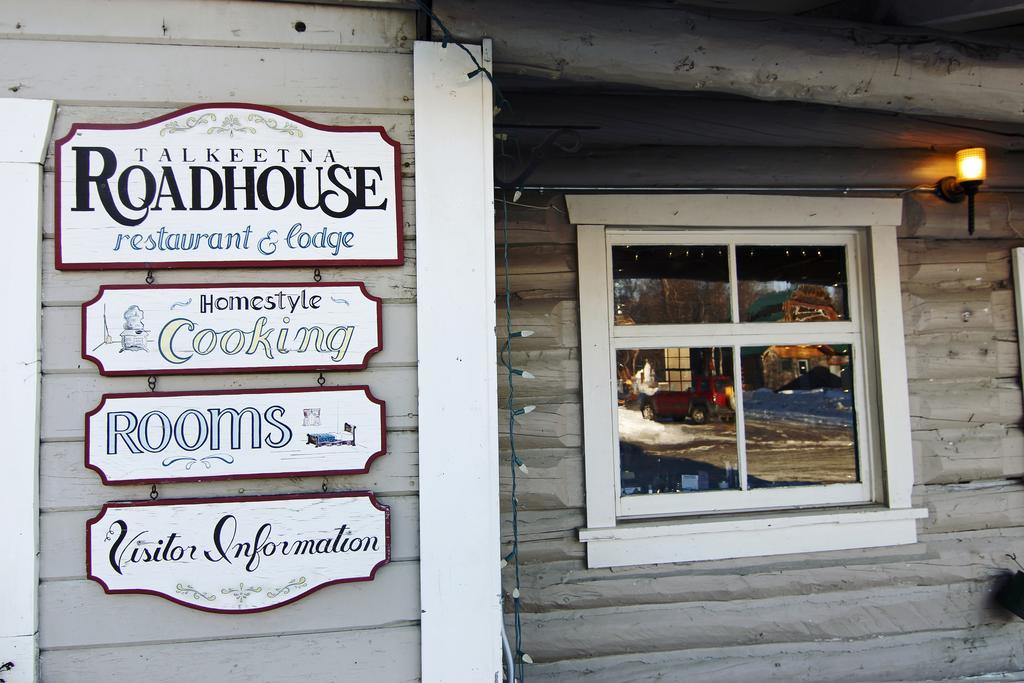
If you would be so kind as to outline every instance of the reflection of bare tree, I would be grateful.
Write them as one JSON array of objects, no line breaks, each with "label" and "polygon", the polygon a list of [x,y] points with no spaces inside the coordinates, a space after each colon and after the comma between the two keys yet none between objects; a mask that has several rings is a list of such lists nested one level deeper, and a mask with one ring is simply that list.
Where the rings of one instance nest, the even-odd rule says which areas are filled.
[{"label": "reflection of bare tree", "polygon": [[624,278],[615,280],[616,324],[657,324],[719,322],[728,322],[730,318],[729,285],[725,282],[705,281],[675,278]]}]

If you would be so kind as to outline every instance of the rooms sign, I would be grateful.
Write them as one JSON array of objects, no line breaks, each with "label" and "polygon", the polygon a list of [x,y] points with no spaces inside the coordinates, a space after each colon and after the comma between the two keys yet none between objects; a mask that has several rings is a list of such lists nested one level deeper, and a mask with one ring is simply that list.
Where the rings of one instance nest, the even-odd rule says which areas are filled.
[{"label": "rooms sign", "polygon": [[100,405],[86,416],[86,467],[98,472],[106,484],[194,481],[229,478],[310,476],[366,473],[372,461],[385,452],[385,404],[372,396],[367,386],[308,389],[241,390],[194,392],[158,392],[104,395]]},{"label": "rooms sign", "polygon": [[182,605],[211,612],[236,613],[257,612],[285,605],[321,588],[335,583],[372,580],[377,569],[390,561],[390,531],[389,508],[380,504],[370,492],[349,492],[311,496],[306,494],[273,496],[105,504],[99,515],[87,522],[87,576],[101,584],[107,593],[142,593],[160,596]]},{"label": "rooms sign", "polygon": [[364,370],[370,356],[382,349],[381,300],[369,294],[362,283],[314,283],[306,284],[246,284],[154,286],[146,285],[102,286],[96,297],[82,305],[82,357],[97,364],[104,375],[178,374],[280,370]]},{"label": "rooms sign", "polygon": [[81,269],[293,265],[397,265],[403,262],[400,148],[380,127],[341,127],[322,125],[273,108],[251,105],[200,105],[134,124],[76,124],[55,146],[56,188],[55,198],[56,268]]}]

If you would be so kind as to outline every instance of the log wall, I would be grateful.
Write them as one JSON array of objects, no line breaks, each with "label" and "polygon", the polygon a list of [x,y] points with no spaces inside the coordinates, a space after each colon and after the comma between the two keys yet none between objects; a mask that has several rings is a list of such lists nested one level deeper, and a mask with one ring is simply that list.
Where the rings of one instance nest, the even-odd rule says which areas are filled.
[{"label": "log wall", "polygon": [[[575,235],[559,194],[528,193],[508,209],[512,329],[535,329],[535,336],[514,340],[513,365],[531,371],[537,379],[515,379],[516,405],[535,403],[538,410],[517,419],[516,450],[530,471],[519,475],[523,646],[536,662],[526,671],[532,681],[588,680],[612,683],[658,680],[741,681],[860,681],[945,679],[1024,668],[1024,622],[992,604],[993,587],[1013,564],[1006,553],[1024,554],[1024,439],[1019,360],[1010,263],[1010,248],[1024,245],[1024,196],[992,193],[979,195],[977,237],[967,239],[963,205],[951,206],[923,193],[907,195],[899,245],[915,466],[915,506],[928,507],[929,517],[919,523],[919,542],[912,546],[690,563],[588,570],[576,530],[585,525],[585,504]],[[499,322],[504,315],[503,197],[499,194],[497,216]],[[509,500],[508,437],[503,433],[503,504]],[[504,408],[507,391],[504,375],[499,383],[499,406]],[[503,541],[511,541],[510,514],[505,510]],[[513,585],[507,568],[504,586]]]},{"label": "log wall", "polygon": [[[38,0],[5,7],[0,18],[0,59],[5,96],[56,99],[58,110],[45,167],[42,278],[42,405],[41,410],[39,604],[40,681],[160,680],[249,681],[367,680],[406,681],[419,680],[418,477],[417,443],[412,45],[416,35],[415,13],[405,9],[218,0]],[[146,377],[100,377],[94,364],[81,360],[79,305],[95,295],[100,284],[143,283],[147,271],[61,272],[54,269],[53,212],[53,141],[64,136],[74,122],[125,123],[149,119],[188,105],[206,102],[248,102],[279,107],[321,123],[336,125],[382,125],[402,146],[406,260],[404,266],[383,268],[321,268],[324,282],[362,280],[372,294],[383,297],[384,348],[362,373],[326,373],[328,385],[365,384],[387,404],[388,450],[365,475],[329,477],[326,490],[372,489],[392,511],[392,561],[370,582],[332,586],[282,608],[247,616],[202,613],[147,595],[106,595],[100,585],[85,578],[85,524],[107,500],[147,500],[149,486],[103,486],[96,474],[82,467],[84,418],[104,393],[146,391]],[[159,485],[162,499],[281,493],[319,493],[323,479],[306,477]],[[160,377],[160,391],[316,386],[316,373]],[[312,268],[156,270],[158,284],[197,282],[312,282]]]}]

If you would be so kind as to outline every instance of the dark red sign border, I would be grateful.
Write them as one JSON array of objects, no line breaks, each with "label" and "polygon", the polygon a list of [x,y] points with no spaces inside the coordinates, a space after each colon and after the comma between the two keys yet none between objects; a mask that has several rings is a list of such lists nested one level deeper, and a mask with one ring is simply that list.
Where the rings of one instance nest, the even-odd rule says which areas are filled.
[{"label": "dark red sign border", "polygon": [[[278,108],[247,103],[220,102],[193,105],[151,119],[129,124],[95,123],[73,123],[67,135],[55,141],[55,186],[54,197],[55,269],[60,270],[140,270],[209,268],[299,267],[382,266],[404,265],[404,226],[400,143],[389,136],[383,126],[334,126],[317,123]],[[145,128],[192,112],[218,108],[250,109],[284,117],[292,121],[321,131],[345,133],[376,132],[394,151],[394,160],[397,252],[395,259],[357,259],[327,258],[315,260],[239,261],[150,262],[145,261],[65,263],[62,258],[61,205],[61,163],[62,147],[81,130],[133,130]]]},{"label": "dark red sign border", "polygon": [[[382,299],[369,293],[363,282],[322,282],[302,283],[259,282],[214,284],[197,283],[170,285],[101,285],[96,296],[81,305],[81,357],[95,364],[103,376],[195,375],[212,375],[230,373],[252,373],[290,371],[350,371],[367,369],[370,357],[383,349],[383,332]],[[302,287],[339,287],[343,286],[358,287],[364,296],[376,303],[377,315],[377,346],[368,350],[359,364],[334,365],[328,364],[289,366],[236,367],[214,368],[134,370],[106,370],[100,360],[88,352],[86,340],[86,313],[89,306],[99,301],[105,292],[114,290],[203,289]]]},{"label": "dark red sign border", "polygon": [[[368,385],[337,386],[309,388],[296,387],[273,389],[250,389],[123,393],[103,394],[98,405],[85,415],[85,433],[84,466],[96,472],[104,485],[127,485],[156,483],[197,482],[221,480],[234,480],[364,474],[369,473],[372,463],[387,452],[386,407],[385,401],[375,398]],[[370,402],[378,405],[380,410],[380,450],[368,456],[362,469],[342,469],[288,472],[249,473],[191,477],[180,477],[112,480],[108,478],[102,468],[90,462],[91,429],[90,418],[101,410],[109,399],[138,399],[203,396],[278,394],[331,392],[363,391]]]},{"label": "dark red sign border", "polygon": [[[314,494],[308,493],[214,498],[196,498],[150,501],[123,501],[104,503],[98,515],[86,521],[86,577],[102,585],[105,594],[143,594],[157,596],[191,609],[220,614],[249,614],[267,611],[283,607],[331,585],[374,580],[377,570],[391,562],[390,507],[380,503],[373,492],[367,490]],[[372,568],[367,576],[332,580],[274,605],[242,610],[224,610],[189,603],[162,592],[148,589],[112,589],[101,579],[92,573],[91,527],[102,519],[108,509],[118,508],[187,505],[205,505],[238,502],[252,502],[305,499],[312,500],[344,497],[367,497],[372,505],[385,513],[385,557]]]}]

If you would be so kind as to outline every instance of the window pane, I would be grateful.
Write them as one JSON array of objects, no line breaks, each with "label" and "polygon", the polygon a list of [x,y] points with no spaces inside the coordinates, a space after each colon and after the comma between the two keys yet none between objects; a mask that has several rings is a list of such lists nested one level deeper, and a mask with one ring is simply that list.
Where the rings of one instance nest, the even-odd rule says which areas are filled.
[{"label": "window pane", "polygon": [[[617,351],[619,399],[618,413],[621,495],[629,495],[734,489],[739,487],[732,372],[733,356],[731,348],[675,348],[671,349],[630,349]],[[670,380],[669,367],[674,374]]]},{"label": "window pane", "polygon": [[794,322],[848,320],[846,283],[845,248],[841,246],[738,246],[736,247],[737,257],[738,292],[741,322]]},{"label": "window pane", "polygon": [[720,245],[671,245],[631,246],[612,246],[615,316],[615,325],[681,324],[730,322],[730,291],[728,267],[728,247]]},{"label": "window pane", "polygon": [[749,488],[841,483],[858,482],[852,376],[853,370],[851,348],[847,345],[786,345],[742,348],[743,410]]}]

